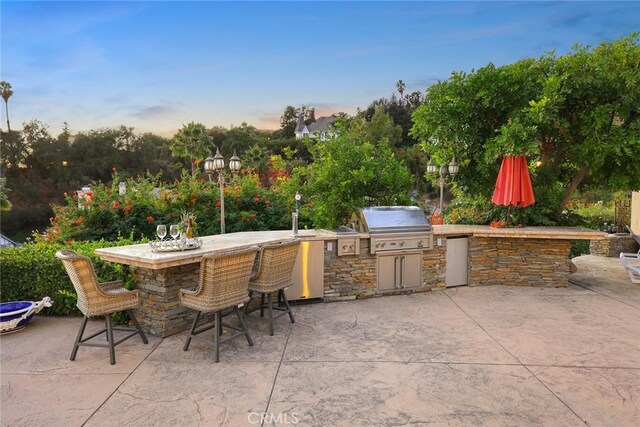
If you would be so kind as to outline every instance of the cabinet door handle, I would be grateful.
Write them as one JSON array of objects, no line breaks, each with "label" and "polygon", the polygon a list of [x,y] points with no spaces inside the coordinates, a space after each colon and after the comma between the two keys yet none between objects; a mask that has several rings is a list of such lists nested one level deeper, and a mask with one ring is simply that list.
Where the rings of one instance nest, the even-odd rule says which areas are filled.
[{"label": "cabinet door handle", "polygon": [[406,260],[405,256],[402,256],[400,259],[400,268],[401,280],[400,287],[404,289],[405,287],[405,273],[406,267],[405,269],[406,264]]},{"label": "cabinet door handle", "polygon": [[398,266],[399,257],[395,257],[394,260],[394,288],[397,289],[398,289],[400,285],[399,284],[398,275],[399,271]]}]

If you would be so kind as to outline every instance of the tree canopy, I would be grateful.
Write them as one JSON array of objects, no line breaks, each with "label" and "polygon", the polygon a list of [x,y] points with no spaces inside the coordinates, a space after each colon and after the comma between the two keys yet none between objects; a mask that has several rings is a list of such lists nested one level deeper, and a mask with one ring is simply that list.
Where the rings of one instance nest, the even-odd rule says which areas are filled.
[{"label": "tree canopy", "polygon": [[313,224],[317,227],[332,228],[348,223],[351,214],[359,207],[378,203],[383,205],[404,204],[409,202],[408,192],[411,186],[411,177],[408,170],[396,157],[389,144],[388,137],[382,137],[375,143],[368,140],[368,125],[362,118],[354,118],[351,123],[340,117],[336,122],[336,136],[323,141],[310,141],[310,149],[314,162],[306,168],[297,168],[293,177],[305,186],[302,191],[313,204],[312,216]]},{"label": "tree canopy", "polygon": [[571,53],[561,56],[551,52],[537,59],[526,59],[499,68],[491,64],[470,73],[454,72],[448,80],[439,82],[428,89],[424,104],[414,112],[412,134],[421,141],[423,149],[438,162],[445,162],[455,155],[461,165],[456,190],[458,194],[471,194],[489,197],[493,190],[501,156],[526,154],[531,163],[534,188],[540,201],[552,210],[552,216],[557,215],[566,205],[578,185],[600,185],[604,182],[617,189],[640,188],[640,50],[637,34],[595,47],[576,45]]}]

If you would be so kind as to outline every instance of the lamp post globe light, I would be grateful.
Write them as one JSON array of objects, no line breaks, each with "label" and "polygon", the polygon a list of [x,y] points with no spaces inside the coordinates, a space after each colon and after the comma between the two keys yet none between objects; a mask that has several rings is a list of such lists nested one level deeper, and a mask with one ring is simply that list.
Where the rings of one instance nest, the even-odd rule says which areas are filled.
[{"label": "lamp post globe light", "polygon": [[[221,234],[225,234],[225,223],[224,200],[224,194],[225,178],[224,173],[225,161],[218,147],[216,147],[216,153],[214,157],[210,156],[205,159],[204,164],[204,168],[205,172],[209,177],[210,182],[214,182],[212,176],[214,172],[217,174],[220,196],[221,229]],[[241,162],[235,151],[229,161],[229,168],[233,175],[241,169]]]},{"label": "lamp post globe light", "polygon": [[442,212],[443,200],[443,190],[446,183],[446,177],[447,171],[452,178],[459,172],[459,166],[454,157],[448,166],[445,162],[439,168],[433,161],[433,159],[430,160],[427,166],[427,172],[431,175],[435,174],[438,170],[439,176],[438,182],[439,184],[440,190],[439,211]]}]

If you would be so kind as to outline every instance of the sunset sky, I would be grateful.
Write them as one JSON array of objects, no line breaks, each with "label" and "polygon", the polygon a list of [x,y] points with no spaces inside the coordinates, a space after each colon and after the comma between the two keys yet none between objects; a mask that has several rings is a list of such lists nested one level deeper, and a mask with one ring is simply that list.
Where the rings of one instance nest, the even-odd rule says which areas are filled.
[{"label": "sunset sky", "polygon": [[[500,65],[553,50],[566,54],[574,43],[595,45],[640,30],[640,2],[234,2],[1,2],[1,79],[11,83],[15,93],[8,103],[12,128],[20,129],[22,122],[36,118],[48,124],[55,135],[67,121],[73,133],[100,127],[134,126],[137,132],[149,131],[168,136],[192,120],[209,126],[248,123],[262,129],[276,129],[284,106],[314,105],[319,113],[354,112],[378,98],[392,95],[397,79],[404,79],[408,91],[423,90],[439,79],[446,79],[452,71],[479,68],[490,62]],[[6,118],[3,107],[1,126],[6,131]]]}]

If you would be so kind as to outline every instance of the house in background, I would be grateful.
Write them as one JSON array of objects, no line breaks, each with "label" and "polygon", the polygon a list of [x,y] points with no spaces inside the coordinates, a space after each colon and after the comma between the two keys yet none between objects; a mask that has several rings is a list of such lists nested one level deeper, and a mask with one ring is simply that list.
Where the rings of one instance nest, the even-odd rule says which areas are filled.
[{"label": "house in background", "polygon": [[331,135],[330,127],[335,121],[335,115],[319,117],[317,120],[315,117],[315,108],[309,108],[306,112],[307,117],[305,121],[305,114],[302,112],[298,118],[298,122],[295,131],[295,135],[296,139],[302,139],[307,136],[311,138],[318,138],[323,141]]}]

